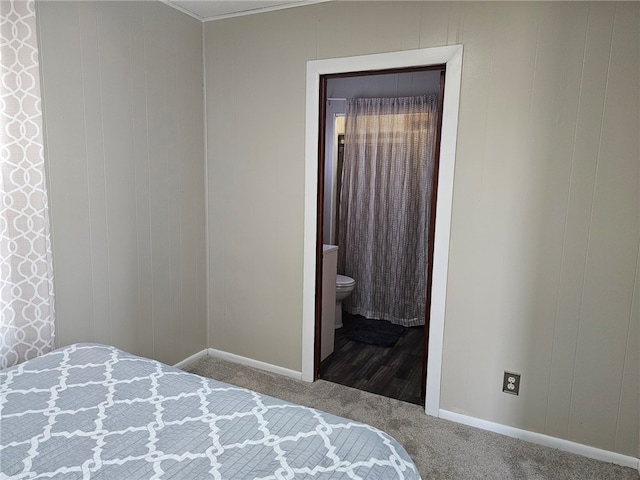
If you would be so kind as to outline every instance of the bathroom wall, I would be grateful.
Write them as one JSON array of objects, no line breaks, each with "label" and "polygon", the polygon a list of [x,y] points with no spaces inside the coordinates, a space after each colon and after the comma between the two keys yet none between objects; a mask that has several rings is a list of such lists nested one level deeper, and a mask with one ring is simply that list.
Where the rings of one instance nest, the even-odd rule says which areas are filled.
[{"label": "bathroom wall", "polygon": [[[251,16],[205,23],[209,205],[210,346],[272,364],[300,371],[301,361],[305,106],[305,64],[309,60],[458,44],[464,45],[444,340],[441,409],[638,457],[640,280],[639,155],[639,4],[635,2],[329,2]],[[519,397],[500,392],[504,369],[523,374]]]},{"label": "bathroom wall", "polygon": [[46,166],[48,175],[55,282],[57,347],[77,341],[106,343],[172,364],[206,348],[205,226],[202,23],[159,2],[37,2],[37,6],[43,98]]}]

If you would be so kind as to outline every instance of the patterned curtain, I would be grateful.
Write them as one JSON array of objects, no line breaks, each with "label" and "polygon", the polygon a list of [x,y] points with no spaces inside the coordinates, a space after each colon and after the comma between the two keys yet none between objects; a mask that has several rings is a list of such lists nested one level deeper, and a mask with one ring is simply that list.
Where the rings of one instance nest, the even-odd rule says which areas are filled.
[{"label": "patterned curtain", "polygon": [[54,326],[53,278],[44,164],[38,54],[34,0],[1,0],[0,8],[0,189],[0,368],[5,368],[46,352],[53,348]]},{"label": "patterned curtain", "polygon": [[355,279],[356,285],[352,295],[345,300],[344,307],[349,313],[363,316],[370,319],[379,319],[406,326],[424,325],[427,292],[428,230],[430,219],[430,203],[434,165],[434,151],[437,120],[437,95],[415,97],[350,99],[347,104],[342,185],[340,201],[339,250],[338,271]]}]

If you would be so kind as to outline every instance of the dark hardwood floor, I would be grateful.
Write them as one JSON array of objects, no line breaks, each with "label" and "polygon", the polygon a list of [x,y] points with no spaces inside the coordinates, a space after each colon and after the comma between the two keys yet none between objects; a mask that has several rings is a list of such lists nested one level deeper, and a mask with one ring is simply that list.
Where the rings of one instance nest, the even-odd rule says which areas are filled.
[{"label": "dark hardwood floor", "polygon": [[364,344],[348,340],[346,335],[358,319],[345,312],[343,316],[343,327],[335,331],[335,348],[333,353],[322,362],[320,377],[325,380],[419,405],[425,404],[421,398],[422,352],[423,327],[409,327],[395,345],[389,348]]}]

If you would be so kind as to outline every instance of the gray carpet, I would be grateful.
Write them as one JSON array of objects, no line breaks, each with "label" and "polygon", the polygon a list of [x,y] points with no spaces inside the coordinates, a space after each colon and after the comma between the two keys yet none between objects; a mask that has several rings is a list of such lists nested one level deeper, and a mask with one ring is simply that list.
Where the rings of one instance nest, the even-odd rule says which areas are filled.
[{"label": "gray carpet", "polygon": [[474,428],[427,416],[422,407],[321,380],[311,383],[303,382],[211,357],[206,357],[184,368],[188,371],[299,404],[311,407],[372,425],[390,434],[402,444],[414,460],[424,480],[465,479],[513,479],[638,480],[640,476],[636,470],[594,460],[548,448]]}]

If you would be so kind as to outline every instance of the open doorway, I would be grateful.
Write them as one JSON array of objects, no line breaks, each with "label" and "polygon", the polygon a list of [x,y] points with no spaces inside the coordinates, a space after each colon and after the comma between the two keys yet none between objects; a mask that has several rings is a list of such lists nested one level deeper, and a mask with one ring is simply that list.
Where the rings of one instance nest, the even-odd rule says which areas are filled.
[{"label": "open doorway", "polygon": [[[318,185],[318,237],[322,239],[322,260],[318,263],[316,277],[335,275],[334,265],[337,245],[337,291],[335,295],[325,277],[316,284],[317,314],[320,332],[315,336],[320,378],[416,404],[424,404],[426,381],[434,232],[437,195],[438,162],[446,66],[436,65],[371,72],[351,72],[321,76],[319,93],[321,117],[325,119],[319,130],[319,145],[323,146],[318,159],[318,173],[322,172]],[[347,151],[351,152],[345,178],[350,179],[342,190],[345,115],[348,109],[351,128],[347,138]],[[366,130],[355,131],[356,119],[369,125]],[[355,292],[343,300],[346,281]],[[333,299],[337,297],[335,309],[328,308],[327,298]],[[372,175],[378,179],[364,185],[361,179]],[[356,118],[356,103],[367,109]],[[356,214],[357,204],[371,215]],[[379,163],[378,173],[369,169]],[[380,143],[370,149],[372,139]],[[377,156],[381,148],[387,153]]]},{"label": "open doorway", "polygon": [[453,189],[458,118],[462,72],[463,47],[459,45],[446,46],[358,56],[307,61],[306,84],[304,215],[303,236],[303,270],[301,368],[301,380],[312,382],[319,372],[319,360],[315,356],[316,318],[317,266],[322,260],[318,258],[318,243],[323,241],[317,237],[317,195],[320,177],[318,173],[318,153],[322,147],[318,142],[320,111],[319,93],[320,77],[326,74],[359,71],[369,71],[445,64],[447,73],[445,84],[446,93],[443,106],[441,143],[435,231],[430,321],[428,342],[429,354],[427,365],[425,410],[427,414],[438,417],[440,413],[441,379],[443,356],[445,313]]}]

